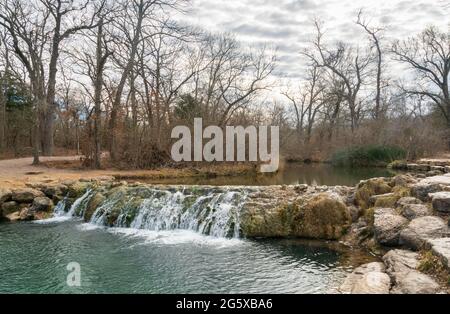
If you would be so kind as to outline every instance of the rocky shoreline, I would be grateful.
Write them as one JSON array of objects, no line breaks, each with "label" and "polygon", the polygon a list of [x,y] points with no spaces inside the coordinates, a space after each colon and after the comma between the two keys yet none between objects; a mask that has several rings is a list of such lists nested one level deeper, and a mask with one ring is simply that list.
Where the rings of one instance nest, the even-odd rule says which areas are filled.
[{"label": "rocky shoreline", "polygon": [[[239,213],[239,236],[250,238],[301,238],[339,241],[351,248],[362,248],[379,257],[379,262],[362,265],[352,272],[339,289],[339,293],[449,293],[450,281],[450,229],[449,225],[450,207],[450,173],[425,178],[420,174],[405,174],[390,178],[376,178],[360,182],[356,187],[298,185],[294,186],[240,187],[225,187],[197,186],[188,188],[181,186],[153,186],[148,184],[120,182],[111,177],[99,177],[76,180],[56,181],[28,184],[27,188],[0,188],[0,218],[6,221],[26,221],[50,218],[56,205],[64,203],[65,211],[88,190],[93,190],[82,211],[74,213],[88,222],[99,207],[109,207],[102,215],[107,226],[114,226],[121,220],[121,224],[128,227],[136,215],[136,211],[149,194],[159,190],[183,193],[183,204],[188,208],[196,198],[207,193],[220,193],[235,192],[240,196],[238,209]],[[225,234],[230,237],[237,221],[230,221]],[[122,202],[108,203],[112,198],[117,200],[127,198],[127,203]]]}]

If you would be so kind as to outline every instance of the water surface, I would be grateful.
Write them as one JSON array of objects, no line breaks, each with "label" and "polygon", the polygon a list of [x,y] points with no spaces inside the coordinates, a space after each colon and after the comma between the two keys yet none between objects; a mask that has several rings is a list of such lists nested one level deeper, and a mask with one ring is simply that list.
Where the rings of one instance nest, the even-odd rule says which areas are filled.
[{"label": "water surface", "polygon": [[[256,241],[207,237],[190,231],[177,230],[160,232],[129,229],[107,229],[72,220],[58,223],[34,223],[0,224],[0,293],[323,293],[332,291],[352,268],[345,263],[345,254],[325,246],[292,240],[274,240]],[[65,283],[68,272],[65,266],[75,261],[81,265],[81,287],[70,287]]]},{"label": "water surface", "polygon": [[230,177],[222,177],[204,178],[200,177],[174,178],[151,180],[145,181],[148,183],[162,184],[199,185],[248,185],[252,186],[275,185],[292,185],[297,184],[320,185],[337,186],[335,185],[350,186],[354,186],[360,181],[375,177],[390,177],[395,175],[396,173],[385,168],[371,167],[335,167],[329,164],[319,163],[313,163],[309,164],[301,163],[288,163],[276,174],[263,174],[242,176]]}]

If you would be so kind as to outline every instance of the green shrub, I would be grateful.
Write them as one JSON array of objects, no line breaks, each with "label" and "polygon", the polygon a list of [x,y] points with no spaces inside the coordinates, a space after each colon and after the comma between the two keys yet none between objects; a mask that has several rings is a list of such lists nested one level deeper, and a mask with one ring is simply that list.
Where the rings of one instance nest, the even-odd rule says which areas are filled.
[{"label": "green shrub", "polygon": [[344,149],[337,152],[332,156],[331,161],[333,165],[340,166],[385,166],[395,160],[404,159],[406,156],[406,152],[402,149],[397,147],[391,146],[357,146]]}]

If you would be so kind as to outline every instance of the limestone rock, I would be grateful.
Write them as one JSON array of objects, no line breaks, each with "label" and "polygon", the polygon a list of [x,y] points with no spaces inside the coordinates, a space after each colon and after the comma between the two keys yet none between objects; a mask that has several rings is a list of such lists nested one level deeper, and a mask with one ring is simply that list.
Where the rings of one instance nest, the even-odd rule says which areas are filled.
[{"label": "limestone rock", "polygon": [[403,206],[401,210],[401,214],[405,217],[410,220],[421,217],[428,216],[431,214],[431,210],[425,205],[421,204],[407,204]]},{"label": "limestone rock", "polygon": [[414,197],[403,197],[397,201],[397,205],[401,207],[406,206],[404,205],[415,204],[422,204],[422,201]]},{"label": "limestone rock", "polygon": [[45,197],[44,193],[36,189],[28,188],[20,188],[22,189],[17,189],[12,191],[12,200],[17,202],[20,203],[29,203],[33,202],[34,199],[38,197]]},{"label": "limestone rock", "polygon": [[404,250],[391,250],[382,258],[386,266],[386,270],[393,280],[394,285],[390,293],[399,294],[433,294],[438,292],[440,288],[439,284],[434,281],[431,277],[420,272],[416,269],[419,263],[418,259],[419,255],[413,252]]},{"label": "limestone rock", "polygon": [[432,199],[432,201],[433,209],[437,211],[446,213],[450,213],[450,192],[436,192],[438,193],[433,193],[429,195]]},{"label": "limestone rock", "polygon": [[400,244],[412,249],[416,250],[420,250],[426,243],[427,239],[434,239],[443,237],[447,235],[449,231],[447,225],[444,220],[438,217],[432,216],[427,216],[423,217],[417,218],[410,222],[406,228],[401,231],[400,236]]},{"label": "limestone rock", "polygon": [[250,197],[255,200],[246,203],[242,211],[240,224],[244,236],[249,237],[293,237],[334,240],[342,237],[350,226],[352,219],[349,210],[339,195],[331,192],[323,193],[300,197],[292,201],[288,201],[278,204],[273,204],[271,200],[274,197],[264,198],[256,198],[256,194]]},{"label": "limestone rock", "polygon": [[447,174],[444,175],[429,177],[421,181],[421,183],[426,184],[436,185],[437,184],[446,185],[446,186],[450,185],[450,176]]},{"label": "limestone rock", "polygon": [[402,229],[407,223],[407,219],[397,214],[393,209],[387,208],[376,208],[374,214],[374,227],[375,237],[378,242],[383,245],[390,246],[395,246],[399,244],[399,239],[400,233]]},{"label": "limestone rock", "polygon": [[37,212],[41,211],[42,212],[46,212],[52,210],[54,206],[53,201],[47,197],[39,197],[35,198],[32,205],[31,210]]},{"label": "limestone rock", "polygon": [[442,188],[440,184],[435,183],[431,183],[423,182],[426,180],[424,180],[419,183],[412,186],[411,189],[411,194],[416,197],[422,201],[426,202],[430,199],[429,196],[430,193],[434,193],[442,191]]},{"label": "limestone rock", "polygon": [[348,275],[344,282],[339,289],[340,292],[346,294],[388,294],[391,286],[391,281],[389,276],[385,272],[385,268],[383,264],[378,262],[366,264],[355,269],[352,273]]},{"label": "limestone rock", "polygon": [[355,194],[355,201],[356,205],[364,209],[370,207],[370,198],[375,195],[378,195],[390,193],[392,189],[385,180],[384,178],[373,178],[373,179],[362,181],[358,184]]},{"label": "limestone rock", "polygon": [[440,257],[444,265],[450,270],[450,238],[448,237],[446,238],[433,239],[428,241],[434,254],[439,257]]}]

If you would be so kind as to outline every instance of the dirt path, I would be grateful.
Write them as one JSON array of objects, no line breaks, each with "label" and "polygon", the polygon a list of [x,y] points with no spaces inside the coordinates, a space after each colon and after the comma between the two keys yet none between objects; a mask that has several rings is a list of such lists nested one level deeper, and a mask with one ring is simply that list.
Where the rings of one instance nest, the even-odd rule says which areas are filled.
[{"label": "dirt path", "polygon": [[[21,159],[0,160],[0,187],[14,185],[21,186],[30,183],[41,181],[61,181],[69,179],[77,179],[89,177],[94,177],[106,175],[112,175],[110,171],[75,170],[51,168],[44,165],[36,166],[32,165],[33,158],[19,158]],[[42,162],[51,161],[68,161],[80,159],[80,156],[65,156],[63,157],[42,157],[40,158]]]},{"label": "dirt path", "polygon": [[55,161],[59,162],[80,160],[80,156],[65,156],[63,157],[41,157],[40,160],[44,165],[34,166],[32,164],[33,158],[26,158],[6,160],[0,160],[0,187],[8,187],[15,186],[19,187],[36,182],[60,182],[66,180],[77,180],[82,178],[86,179],[107,176],[113,176],[119,179],[123,178],[133,180],[148,180],[166,178],[195,177],[200,177],[211,174],[222,176],[229,176],[252,173],[255,169],[252,165],[227,165],[205,166],[197,168],[186,167],[177,169],[167,168],[152,170],[99,170],[79,169],[63,167],[52,167],[46,166],[45,163]]}]

